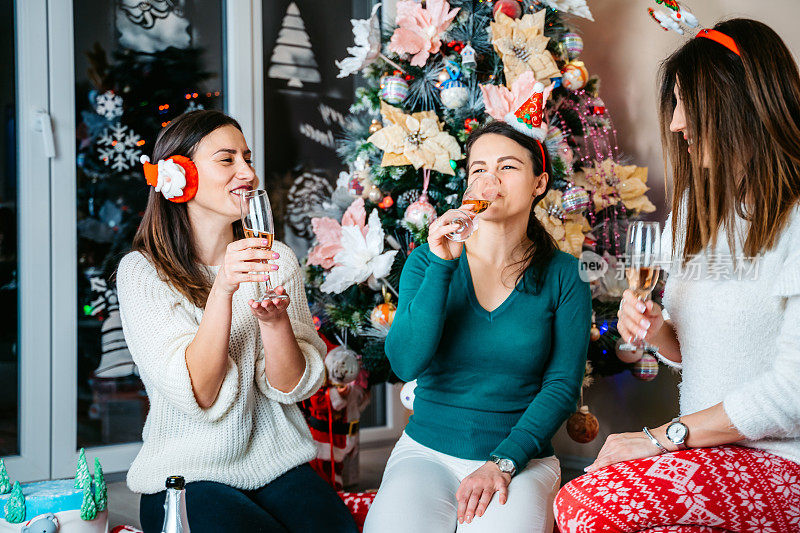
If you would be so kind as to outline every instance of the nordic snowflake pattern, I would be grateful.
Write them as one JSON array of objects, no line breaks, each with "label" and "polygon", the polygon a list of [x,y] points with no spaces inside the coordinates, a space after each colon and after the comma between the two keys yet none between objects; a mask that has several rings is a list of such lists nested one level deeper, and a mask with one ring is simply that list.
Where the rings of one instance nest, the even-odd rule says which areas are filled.
[{"label": "nordic snowflake pattern", "polygon": [[109,120],[113,120],[119,118],[123,113],[123,98],[115,94],[111,91],[106,91],[96,97],[96,111],[98,115],[100,115]]},{"label": "nordic snowflake pattern", "polygon": [[142,143],[140,137],[126,126],[118,122],[106,129],[101,137],[97,140],[99,157],[106,165],[111,167],[115,172],[122,172],[128,170],[137,164],[142,153],[140,147]]},{"label": "nordic snowflake pattern", "polygon": [[692,530],[713,532],[736,531],[786,533],[799,531],[800,519],[800,464],[759,450],[737,446],[685,450],[649,458],[619,463],[580,477],[567,484],[558,494],[555,501],[556,519],[561,533],[586,533],[598,531],[637,531],[644,530],[662,533],[683,531],[680,526],[692,525]]}]

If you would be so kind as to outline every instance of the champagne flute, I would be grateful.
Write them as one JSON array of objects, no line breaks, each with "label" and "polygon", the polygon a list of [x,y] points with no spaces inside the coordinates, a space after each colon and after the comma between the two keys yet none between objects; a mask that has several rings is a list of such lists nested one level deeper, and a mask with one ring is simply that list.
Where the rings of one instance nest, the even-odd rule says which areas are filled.
[{"label": "champagne flute", "polygon": [[[636,221],[629,225],[627,232],[625,260],[626,266],[626,275],[630,290],[642,301],[646,301],[650,296],[658,281],[660,270],[660,247],[661,230],[659,222]],[[658,348],[649,345],[637,335],[632,342],[627,342],[620,345],[619,350],[634,351],[639,349]]]},{"label": "champagne flute", "polygon": [[478,224],[477,215],[485,211],[498,198],[500,187],[499,179],[493,174],[486,172],[475,176],[462,197],[462,205],[473,205],[473,210],[464,210],[460,209],[452,210],[453,219],[446,222],[459,224],[459,228],[448,234],[448,238],[457,242],[462,242],[467,240],[477,228]]},{"label": "champagne flute", "polygon": [[[258,248],[271,250],[274,237],[274,225],[269,197],[264,189],[243,190],[240,195],[241,219],[246,238],[261,238],[269,244]],[[268,271],[259,273],[266,276],[266,292],[258,301],[289,298],[286,294],[277,294],[272,287]],[[266,265],[268,261],[262,263]]]}]

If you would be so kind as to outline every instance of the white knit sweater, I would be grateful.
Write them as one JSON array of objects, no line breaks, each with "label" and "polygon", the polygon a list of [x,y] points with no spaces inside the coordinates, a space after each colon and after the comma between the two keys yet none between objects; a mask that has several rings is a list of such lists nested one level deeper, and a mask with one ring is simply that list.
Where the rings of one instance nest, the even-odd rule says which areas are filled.
[{"label": "white knit sweater", "polygon": [[[263,290],[263,283],[243,283],[233,297],[228,369],[215,403],[207,409],[200,408],[194,396],[185,360],[185,350],[195,337],[203,312],[160,278],[152,264],[139,252],[128,253],[118,267],[117,284],[123,329],[131,354],[138,367],[149,398],[150,408],[143,432],[143,445],[128,473],[127,482],[132,492],[153,493],[163,490],[166,478],[171,475],[183,475],[187,482],[202,480],[215,481],[243,489],[254,489],[262,486],[294,467],[315,458],[315,448],[303,416],[295,403],[310,396],[321,386],[324,375],[322,355],[325,347],[315,330],[305,296],[301,270],[291,249],[276,241],[272,248],[282,256],[275,262],[281,267],[272,277],[273,283],[284,286],[291,299],[288,314],[299,345],[306,360],[305,372],[293,391],[285,393],[272,387],[266,379],[264,351],[257,322],[246,302]],[[214,278],[220,267],[208,267],[210,279]]]},{"label": "white knit sweater", "polygon": [[[680,410],[683,416],[721,403],[734,426],[747,438],[738,444],[764,450],[800,464],[800,206],[796,206],[775,247],[755,261],[746,260],[733,267],[725,231],[721,233],[713,253],[708,247],[679,271],[679,261],[673,260],[668,271],[663,303],[676,329],[683,361],[680,391]],[[737,218],[737,255],[741,255],[748,222]],[[671,247],[671,213],[662,237],[664,251]],[[681,256],[684,239],[679,235],[675,252],[677,259]],[[709,261],[714,254],[718,261]]]}]

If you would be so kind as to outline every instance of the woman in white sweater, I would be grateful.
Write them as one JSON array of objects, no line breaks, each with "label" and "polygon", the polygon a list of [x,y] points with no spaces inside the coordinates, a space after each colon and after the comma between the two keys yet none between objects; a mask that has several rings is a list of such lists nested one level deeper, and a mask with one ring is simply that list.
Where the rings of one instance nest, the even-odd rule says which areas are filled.
[{"label": "woman in white sweater", "polygon": [[587,473],[562,488],[554,505],[561,533],[584,531],[720,531],[800,532],[800,78],[793,57],[778,35],[763,23],[735,18],[700,33],[666,60],[662,67],[660,118],[665,149],[671,163],[674,184],[673,207],[662,242],[667,278],[663,301],[666,312],[650,300],[645,304],[627,290],[619,312],[618,330],[627,341],[637,336],[660,348],[660,355],[682,366],[680,416],[656,428],[610,436]]},{"label": "woman in white sweater", "polygon": [[[188,520],[194,532],[249,531],[355,531],[355,524],[340,498],[307,464],[315,455],[315,447],[297,402],[311,396],[324,381],[323,344],[315,331],[305,297],[301,270],[290,248],[276,241],[270,251],[261,239],[241,239],[239,193],[258,186],[247,145],[238,122],[217,111],[197,111],[177,117],[160,133],[153,149],[153,166],[143,160],[148,183],[154,186],[130,253],[123,258],[118,268],[117,282],[123,331],[151,403],[143,434],[143,444],[127,475],[129,489],[141,493],[140,516],[144,532],[159,532],[164,516],[165,480],[170,475],[182,475],[186,481]],[[257,303],[264,281],[262,261],[270,260],[275,289],[290,298]]]}]

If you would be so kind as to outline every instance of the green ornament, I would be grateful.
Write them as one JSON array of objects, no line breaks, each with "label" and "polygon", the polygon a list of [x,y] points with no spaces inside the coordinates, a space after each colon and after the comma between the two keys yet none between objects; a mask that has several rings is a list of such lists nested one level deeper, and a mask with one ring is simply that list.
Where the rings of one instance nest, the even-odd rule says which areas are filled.
[{"label": "green ornament", "polygon": [[5,514],[5,519],[7,522],[16,524],[24,521],[26,512],[26,508],[25,499],[19,482],[16,481],[12,489],[11,494],[4,508]]},{"label": "green ornament", "polygon": [[91,487],[92,480],[89,471],[84,449],[81,448],[77,465],[75,480],[75,488],[82,489],[82,488]]},{"label": "green ornament", "polygon": [[12,486],[8,475],[6,469],[5,464],[3,459],[0,459],[0,494],[7,494],[12,491]]},{"label": "green ornament", "polygon": [[94,469],[94,498],[98,513],[104,511],[107,507],[107,489],[102,468],[99,459],[95,456]]},{"label": "green ornament", "polygon": [[84,305],[83,308],[84,313],[86,316],[90,316],[93,310],[93,308],[92,306],[87,304],[88,305]]},{"label": "green ornament", "polygon": [[457,167],[457,163],[456,161],[451,159],[449,162],[451,168],[455,171]]},{"label": "green ornament", "polygon": [[97,515],[97,510],[90,486],[86,486],[83,490],[83,499],[80,511],[80,518],[85,521],[90,521],[95,519]]}]

